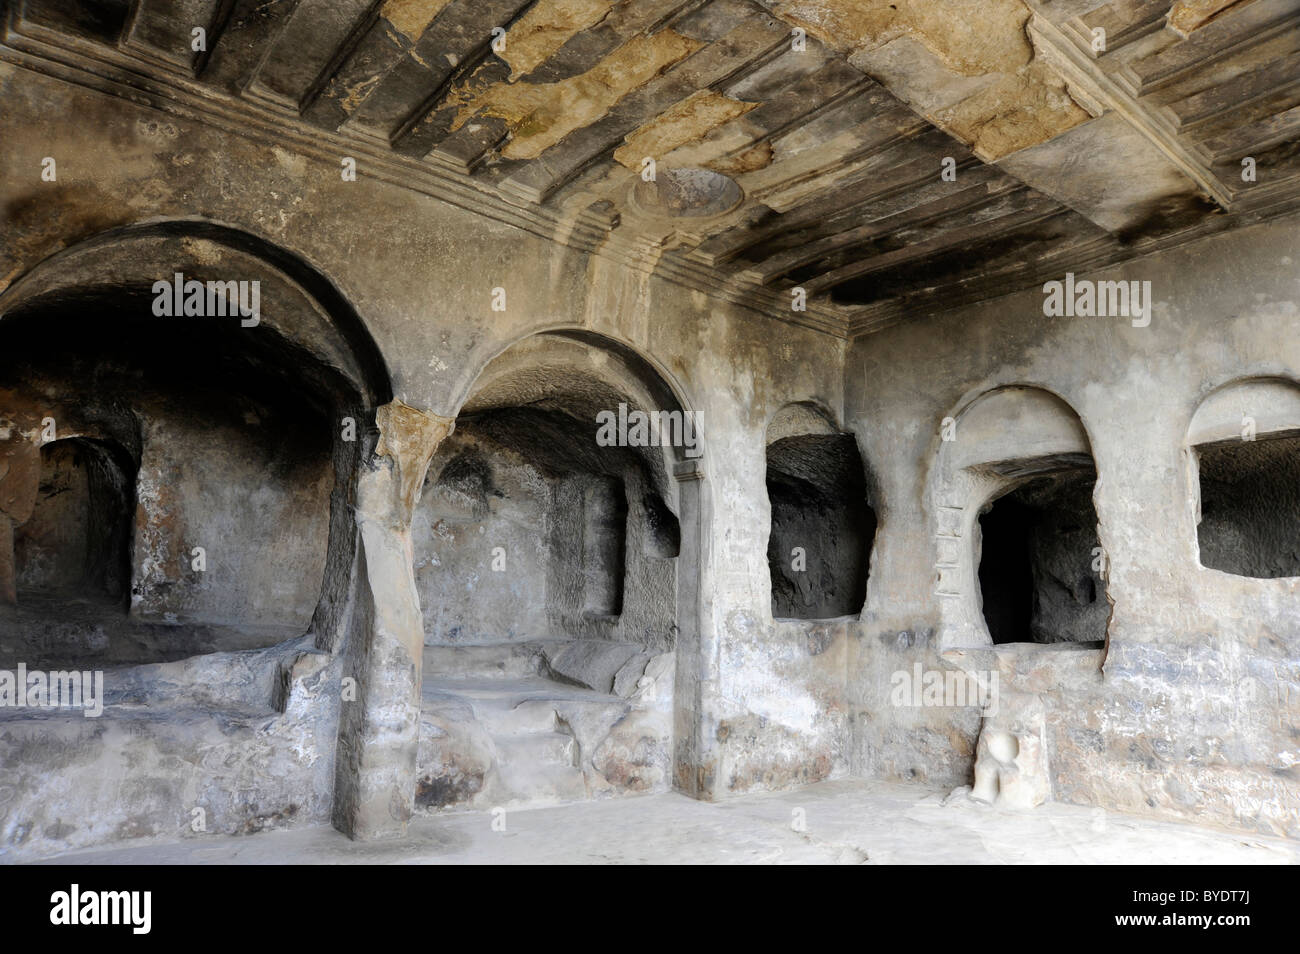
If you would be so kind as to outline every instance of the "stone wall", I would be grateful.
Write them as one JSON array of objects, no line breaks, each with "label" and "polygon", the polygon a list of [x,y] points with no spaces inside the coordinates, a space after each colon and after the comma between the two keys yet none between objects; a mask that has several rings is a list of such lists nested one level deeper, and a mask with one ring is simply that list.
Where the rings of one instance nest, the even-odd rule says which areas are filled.
[{"label": "stone wall", "polygon": [[[125,320],[107,335],[58,310],[11,318],[0,334],[5,353],[0,365],[0,385],[12,393],[0,415],[17,424],[12,440],[24,434],[39,439],[43,464],[32,518],[19,527],[14,539],[20,606],[39,603],[46,613],[86,602],[103,607],[110,630],[135,633],[134,656],[110,644],[101,654],[82,641],[82,649],[102,662],[172,660],[200,649],[238,649],[269,645],[305,632],[320,598],[329,530],[332,422],[307,396],[250,369],[233,369],[217,343],[196,332],[169,334]],[[82,504],[66,506],[74,487],[50,472],[49,462],[70,441],[83,447]],[[78,561],[92,561],[74,582],[69,567],[52,562],[55,543],[81,536]],[[85,628],[69,619],[65,634],[69,652]],[[51,339],[46,328],[63,323],[65,333]],[[10,640],[23,641],[20,634],[0,621]],[[55,639],[53,626],[44,628],[44,637]]]},{"label": "stone wall", "polygon": [[[549,331],[579,332],[596,365],[636,354],[665,392],[700,417],[703,457],[672,461],[659,495],[679,519],[679,552],[673,563],[677,597],[673,784],[708,799],[851,774],[969,783],[979,711],[892,705],[891,677],[910,668],[998,670],[1009,693],[1045,707],[1053,796],[1067,801],[1299,834],[1293,726],[1297,686],[1296,579],[1244,579],[1199,566],[1187,430],[1195,409],[1216,387],[1247,376],[1300,377],[1294,220],[1244,230],[1129,264],[1109,277],[1151,281],[1156,304],[1150,327],[1133,328],[1123,319],[1044,319],[1038,291],[890,327],[850,344],[808,329],[784,325],[653,276],[653,255],[623,265],[551,244],[514,223],[495,221],[358,172],[355,183],[340,178],[338,156],[294,154],[252,132],[247,140],[141,107],[0,64],[7,109],[0,119],[0,198],[12,228],[0,253],[0,293],[53,254],[112,229],[160,221],[219,223],[308,266],[360,319],[384,363],[401,419],[367,459],[358,482],[334,487],[333,515],[363,514],[360,530],[332,521],[326,590],[350,573],[374,584],[352,604],[335,594],[309,663],[260,660],[261,674],[288,667],[284,681],[249,677],[248,697],[315,740],[343,722],[337,754],[317,748],[235,781],[198,762],[180,766],[179,791],[238,784],[256,789],[255,809],[223,815],[237,828],[249,817],[318,822],[329,809],[321,789],[338,764],[332,804],[334,823],[362,837],[399,824],[418,714],[412,694],[422,636],[449,639],[448,618],[429,612],[443,590],[414,555],[448,503],[437,483],[470,440],[438,446],[496,356]],[[1106,650],[1080,644],[995,650],[952,631],[952,597],[938,593],[947,525],[934,491],[944,423],[991,389],[1016,386],[1052,392],[1077,415],[1098,475],[1094,498],[1112,608]],[[790,403],[817,404],[856,438],[878,520],[861,617],[820,621],[774,619],[768,549],[772,513],[766,488],[769,423]],[[129,807],[103,799],[91,763],[44,813],[99,812],[105,819],[74,843],[173,830],[157,821],[190,811],[161,790],[148,827],[123,827]],[[71,844],[11,806],[3,821],[4,843],[35,854]],[[182,473],[158,486],[198,480],[206,452],[180,447]],[[628,523],[663,524],[664,509],[637,506],[628,482]],[[285,334],[329,323],[305,310],[281,315]],[[340,702],[343,678],[361,678],[363,717]],[[521,608],[537,594],[536,578],[516,595],[520,632],[541,622]],[[318,349],[327,366],[349,372],[355,359],[330,343]],[[177,236],[164,249],[209,256],[203,243]],[[247,756],[261,743],[251,727],[230,743]],[[41,181],[42,156],[59,156],[59,181]],[[196,737],[226,717],[215,701]],[[42,122],[50,113],[88,117],[77,125]],[[1012,457],[1035,456],[1004,433]],[[234,665],[233,654],[212,654],[206,665]],[[287,682],[278,704],[258,694]],[[42,785],[39,758],[27,778]]]},{"label": "stone wall", "polygon": [[[545,533],[552,490],[550,482],[527,462],[491,442],[478,440],[456,432],[444,443],[430,471],[413,525],[416,573],[427,642],[432,645],[536,639],[547,636],[546,601],[547,546]],[[493,571],[497,548],[503,570]]]},{"label": "stone wall", "polygon": [[[1077,803],[1296,835],[1300,814],[1295,721],[1300,658],[1300,579],[1249,579],[1207,567],[1197,555],[1198,484],[1191,432],[1194,414],[1220,389],[1240,379],[1300,380],[1300,285],[1295,268],[1300,235],[1294,220],[1251,228],[1138,260],[1105,274],[1076,277],[1150,281],[1155,304],[1149,327],[1136,327],[1126,318],[1045,318],[1038,290],[890,328],[854,343],[846,368],[848,421],[879,474],[881,515],[863,624],[855,626],[848,675],[856,722],[851,745],[854,773],[967,781],[976,725],[967,710],[890,706],[889,678],[919,660],[926,668],[998,671],[1045,705],[1053,797]],[[946,649],[944,605],[961,600],[938,595],[945,520],[931,483],[944,448],[963,446],[961,410],[981,394],[1009,385],[1042,387],[1078,413],[1096,466],[1095,508],[1108,565],[1104,594],[1112,605],[1105,651],[1037,647]],[[1290,427],[1295,402],[1277,389],[1254,388],[1227,399],[1223,427],[1239,444],[1243,416],[1258,422],[1258,432]],[[1035,431],[1029,420],[1006,436],[1034,456]],[[1219,535],[1224,514],[1206,487],[1206,518]],[[1269,506],[1274,520],[1289,520],[1285,493]],[[945,418],[956,419],[955,442],[944,444]],[[1238,549],[1249,544],[1251,530],[1244,528]]]},{"label": "stone wall", "polygon": [[[13,238],[0,251],[0,271],[8,285],[57,251],[115,228],[165,220],[218,222],[311,267],[358,314],[383,357],[395,398],[435,416],[455,418],[493,357],[543,331],[574,328],[592,336],[594,353],[633,352],[701,423],[703,456],[684,474],[695,517],[674,528],[672,519],[685,510],[672,479],[654,486],[658,501],[634,487],[628,491],[628,524],[645,524],[641,545],[628,546],[629,589],[653,582],[669,566],[687,614],[676,619],[675,785],[705,798],[844,774],[844,627],[774,623],[766,555],[769,518],[765,486],[765,432],[769,419],[791,401],[841,406],[840,368],[845,343],[808,329],[789,328],[773,348],[769,320],[737,306],[714,301],[641,271],[565,249],[523,231],[367,176],[363,163],[355,183],[340,180],[337,157],[301,157],[266,141],[236,139],[178,116],[161,125],[149,110],[3,65],[0,74],[7,96],[2,200],[13,213]],[[335,789],[335,819],[388,797],[364,786]],[[292,803],[300,783],[288,775],[262,780],[262,805]],[[317,334],[314,316],[280,310],[278,319],[295,333]],[[95,120],[53,128],[34,121],[54,108]],[[200,241],[175,239],[176,252],[215,261],[221,253]],[[52,152],[65,158],[56,184],[40,181],[40,159]],[[378,606],[354,613],[354,625],[387,627]],[[320,349],[337,368],[351,371],[353,359],[327,342]],[[356,242],[356,217],[389,223]],[[365,760],[349,745],[341,771],[365,770]],[[359,679],[363,658],[334,672]],[[329,559],[327,587],[347,566]],[[649,637],[662,644],[670,634],[656,622]],[[268,332],[273,313],[265,303],[263,325],[249,333]],[[161,245],[158,270],[168,273],[167,245]],[[504,290],[504,312],[494,309],[497,288]],[[666,398],[649,395],[649,407],[664,408]],[[344,719],[346,737],[363,729]],[[24,850],[43,850],[38,838]]]}]

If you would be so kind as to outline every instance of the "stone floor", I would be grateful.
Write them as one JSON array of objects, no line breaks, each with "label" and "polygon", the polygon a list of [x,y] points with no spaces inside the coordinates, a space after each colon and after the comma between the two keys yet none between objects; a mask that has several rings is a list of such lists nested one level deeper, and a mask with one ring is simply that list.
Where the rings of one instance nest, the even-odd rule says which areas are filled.
[{"label": "stone floor", "polygon": [[945,792],[913,784],[847,780],[823,783],[793,792],[753,796],[717,804],[701,803],[674,793],[510,812],[504,816],[505,831],[494,830],[490,813],[477,813],[417,818],[403,843],[357,845],[329,828],[281,831],[241,837],[219,836],[66,854],[48,863],[98,864],[469,863],[724,863],[1011,864],[1015,863],[1276,864],[1300,863],[1300,844],[1255,835],[1164,823],[1075,806],[1049,805],[1025,814],[998,810],[957,797],[944,804]]}]

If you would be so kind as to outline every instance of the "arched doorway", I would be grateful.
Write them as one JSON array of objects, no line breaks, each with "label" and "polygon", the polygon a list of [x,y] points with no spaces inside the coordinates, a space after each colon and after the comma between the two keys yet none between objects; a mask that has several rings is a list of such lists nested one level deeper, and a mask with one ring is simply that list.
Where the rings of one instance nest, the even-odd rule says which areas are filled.
[{"label": "arched doorway", "polygon": [[[359,319],[330,285],[303,264],[250,235],[201,223],[163,223],[107,233],[52,257],[15,284],[4,297],[0,341],[0,417],[8,468],[0,510],[12,529],[23,574],[14,585],[21,620],[24,588],[34,592],[57,533],[71,530],[68,519],[44,526],[60,496],[38,490],[65,439],[75,438],[89,467],[84,480],[71,471],[64,475],[89,492],[79,500],[89,532],[106,533],[100,523],[115,523],[115,552],[107,564],[124,603],[103,621],[108,636],[99,661],[114,664],[178,659],[195,653],[265,647],[314,630],[324,648],[337,646],[341,633],[329,607],[343,603],[348,583],[325,572],[332,559],[350,564],[354,531],[345,505],[375,405],[392,397],[383,363]],[[212,291],[229,285],[252,291],[259,310],[255,322],[232,313]],[[120,527],[122,509],[131,516],[128,533]],[[63,561],[79,559],[64,547]],[[59,611],[45,600],[46,615]]]},{"label": "arched doorway", "polygon": [[1048,801],[1058,782],[1050,755],[1070,721],[1057,715],[1069,709],[1074,680],[1099,678],[1111,612],[1106,561],[1094,499],[1098,476],[1089,436],[1078,414],[1063,398],[1038,386],[1008,385],[979,394],[942,423],[942,442],[929,488],[936,521],[936,594],[940,600],[940,660],[966,678],[945,671],[940,700],[944,705],[980,707],[981,722],[974,764],[972,798],[1024,806]]},{"label": "arched doorway", "polygon": [[662,791],[674,785],[677,726],[690,722],[691,704],[675,681],[697,633],[699,466],[704,446],[699,420],[647,361],[613,341],[582,332],[550,332],[517,342],[487,364],[461,407],[453,434],[443,442],[431,463],[412,523],[416,578],[425,624],[422,718],[416,805],[426,811],[535,804],[617,794]]}]

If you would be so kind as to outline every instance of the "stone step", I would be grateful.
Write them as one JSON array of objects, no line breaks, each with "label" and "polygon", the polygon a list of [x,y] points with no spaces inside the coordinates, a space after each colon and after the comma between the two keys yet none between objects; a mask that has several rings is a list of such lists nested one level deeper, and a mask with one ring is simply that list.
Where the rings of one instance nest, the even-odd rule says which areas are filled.
[{"label": "stone step", "polygon": [[505,807],[518,806],[534,807],[547,804],[583,800],[589,796],[585,775],[580,768],[531,760],[514,760],[504,757],[497,765],[497,784],[494,793],[497,802]]},{"label": "stone step", "polygon": [[571,768],[577,768],[579,747],[571,734],[558,732],[534,733],[510,737],[493,737],[499,759],[499,767],[503,770],[528,770],[532,767],[546,765]]},{"label": "stone step", "polygon": [[480,792],[439,805],[435,810],[496,807],[520,808],[559,804],[591,797],[582,757],[589,757],[618,721],[629,711],[630,703],[616,696],[534,675],[511,678],[486,674],[450,676],[426,674],[421,705],[430,727],[423,730],[421,763],[440,766],[433,771],[453,778],[459,772],[467,778],[479,777],[487,782]]},{"label": "stone step", "polygon": [[633,643],[591,639],[543,639],[530,641],[448,645],[429,645],[424,648],[423,673],[425,679],[524,679],[540,676],[603,693],[628,697],[636,690],[638,680],[656,655]]},{"label": "stone step", "polygon": [[555,734],[557,726],[557,720],[554,704],[544,700],[526,700],[521,702],[513,698],[494,700],[478,698],[472,703],[476,715],[480,722],[494,739],[503,739],[523,734]]},{"label": "stone step", "polygon": [[423,670],[426,678],[523,678],[539,675],[539,646],[535,643],[494,643],[484,644],[448,646],[425,646],[423,653]]},{"label": "stone step", "polygon": [[489,680],[428,680],[424,688],[424,706],[433,709],[456,705],[468,705],[472,710],[475,718],[490,734],[507,736],[523,733],[556,731],[557,712],[569,719],[574,713],[585,713],[587,718],[613,723],[627,711],[627,703],[615,697],[585,689],[568,687],[540,678],[528,680],[505,681]]}]

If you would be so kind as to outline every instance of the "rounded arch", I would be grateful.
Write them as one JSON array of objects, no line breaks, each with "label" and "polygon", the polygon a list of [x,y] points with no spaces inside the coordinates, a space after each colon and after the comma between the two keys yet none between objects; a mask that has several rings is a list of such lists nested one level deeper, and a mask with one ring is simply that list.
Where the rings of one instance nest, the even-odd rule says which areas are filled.
[{"label": "rounded arch", "polygon": [[1300,383],[1283,375],[1255,375],[1233,378],[1213,386],[1197,405],[1188,424],[1184,447],[1187,481],[1187,500],[1195,535],[1193,546],[1199,569],[1259,580],[1300,579],[1300,558],[1292,542],[1300,532]]},{"label": "rounded arch", "polygon": [[550,340],[566,340],[582,344],[593,352],[606,355],[622,365],[631,380],[638,381],[657,406],[700,414],[687,389],[669,368],[629,342],[565,322],[559,322],[529,329],[508,340],[499,343],[477,361],[469,363],[455,385],[452,416],[458,414],[465,404],[507,360],[530,344]]},{"label": "rounded arch", "polygon": [[618,405],[627,403],[629,412],[638,411],[648,415],[656,436],[670,435],[657,443],[658,453],[647,447],[660,493],[676,504],[676,481],[701,475],[705,443],[702,415],[694,408],[684,388],[662,366],[631,345],[608,336],[581,328],[557,327],[523,334],[495,351],[459,390],[455,415],[480,412],[492,407],[528,403],[539,405],[566,405],[572,413],[589,415],[594,427],[596,414],[611,413],[620,429],[624,428]]},{"label": "rounded arch", "polygon": [[60,303],[85,302],[106,294],[152,303],[154,282],[174,279],[176,272],[196,281],[256,280],[262,283],[259,322],[293,344],[308,351],[345,376],[354,386],[364,405],[372,408],[393,400],[391,377],[381,351],[354,307],[325,274],[298,255],[247,231],[206,220],[172,219],[110,229],[59,250],[40,260],[0,294],[0,320]]},{"label": "rounded arch", "polygon": [[[425,677],[454,695],[464,671],[460,646],[474,643],[478,659],[510,659],[514,679],[539,677],[625,698],[639,686],[650,685],[644,740],[658,760],[637,775],[659,779],[651,785],[694,779],[697,772],[679,767],[699,746],[694,742],[697,701],[704,443],[695,409],[663,369],[628,344],[580,328],[534,330],[501,346],[457,387],[455,428],[433,454],[412,524],[417,587],[424,616]],[[625,783],[585,751],[578,770],[598,789],[622,790]],[[539,668],[519,675],[520,658]],[[494,559],[510,573],[491,573]],[[497,664],[474,662],[480,673]],[[537,693],[561,691],[542,685]]]},{"label": "rounded arch", "polygon": [[[270,502],[260,524],[247,499],[242,508],[249,533],[294,513],[311,512],[310,528],[286,534],[306,570],[278,596],[251,592],[239,611],[260,620],[264,607],[291,606],[260,641],[314,632],[319,647],[333,650],[341,639],[356,543],[352,505],[356,470],[373,437],[373,410],[393,400],[393,387],[387,364],[359,314],[331,280],[304,258],[252,233],[207,220],[172,219],[109,229],[48,255],[0,293],[0,333],[10,373],[30,377],[40,373],[42,357],[71,349],[85,366],[112,366],[111,381],[120,384],[131,367],[136,379],[154,387],[149,406],[157,410],[164,394],[204,393],[203,413],[220,415],[223,436],[243,429],[241,450],[205,466],[240,466],[254,488],[256,474],[270,467],[286,494]],[[157,453],[142,469],[140,493],[149,493],[157,514],[137,516],[134,547],[149,547],[167,534],[172,547],[197,543],[183,538],[195,526],[169,520],[164,502],[187,479],[192,497],[231,515],[241,513],[239,494],[210,479],[195,481],[203,466]],[[61,431],[113,434],[139,458],[141,436],[130,433],[140,413],[95,383],[95,393],[107,401],[95,410],[64,399],[57,414]],[[130,616],[152,613],[149,594],[186,590],[172,579],[180,562],[173,552],[165,575],[146,556],[137,561]],[[30,400],[5,434],[0,457],[31,456],[33,424],[44,413]],[[193,613],[218,612],[196,596]],[[176,414],[199,413],[197,406],[178,402]],[[91,387],[94,375],[64,384]],[[244,571],[238,580],[259,579],[267,574]],[[225,533],[222,545],[241,538],[241,533]],[[215,641],[200,651],[229,648]],[[155,452],[168,441],[154,439]]]},{"label": "rounded arch", "polygon": [[1065,453],[1091,453],[1091,438],[1081,417],[1065,397],[1052,389],[1036,383],[1012,382],[985,389],[967,397],[945,419],[939,433],[940,478],[950,479],[962,468],[993,463],[1000,459],[1030,458]]},{"label": "rounded arch", "polygon": [[137,461],[130,450],[112,438],[78,432],[64,433],[39,447],[40,471],[39,491],[29,517],[14,534],[14,558],[18,591],[24,601],[35,595],[81,601],[125,603],[130,579],[130,525]]},{"label": "rounded arch", "polygon": [[[605,336],[574,329],[530,333],[497,352],[479,370],[457,409],[456,428],[436,453],[425,478],[425,488],[441,494],[450,519],[466,505],[475,522],[494,510],[492,499],[522,501],[535,497],[539,481],[557,481],[549,494],[577,494],[584,499],[570,503],[579,510],[595,508],[587,535],[607,537],[606,561],[613,565],[679,557],[685,537],[698,537],[696,497],[682,489],[701,475],[704,446],[695,412],[684,407],[672,385],[638,351]],[[574,631],[603,627],[607,639],[619,634],[662,629],[647,616],[635,623],[568,623]],[[622,616],[621,582],[613,580],[604,598],[593,601],[611,619]],[[542,510],[555,502],[537,498],[528,514],[517,515],[516,520],[542,522]],[[624,553],[621,527],[626,522],[628,535],[645,535],[636,553]],[[429,612],[454,613],[455,606],[432,606],[434,593],[445,589],[441,584],[429,590]],[[577,584],[551,580],[537,588],[573,590]],[[518,483],[510,494],[495,484],[501,474]],[[426,618],[428,629],[437,632],[448,627]],[[643,577],[632,586],[639,594],[648,584]]]},{"label": "rounded arch", "polygon": [[[941,424],[938,455],[931,472],[929,495],[935,521],[936,594],[941,602],[941,648],[988,646],[994,642],[1051,641],[1094,643],[1100,626],[1102,640],[1109,616],[1094,500],[1097,477],[1090,436],[1078,413],[1060,394],[1035,384],[1011,383],[987,389],[962,402]],[[1054,574],[1085,613],[1047,622],[1038,616],[1054,599],[1041,582]]]},{"label": "rounded arch", "polygon": [[1196,405],[1188,424],[1186,440],[1188,447],[1241,437],[1244,429],[1255,435],[1300,430],[1300,381],[1284,375],[1263,374],[1228,378],[1215,384],[1202,394]]},{"label": "rounded arch", "polygon": [[775,410],[769,417],[765,430],[765,444],[769,444],[786,437],[802,434],[833,435],[843,433],[833,413],[821,403],[811,400],[788,402]]}]

